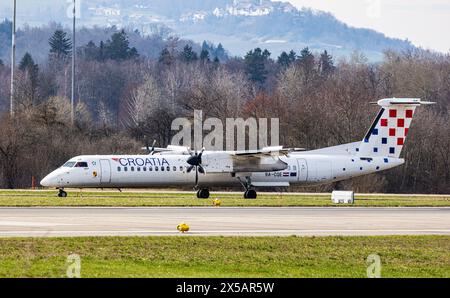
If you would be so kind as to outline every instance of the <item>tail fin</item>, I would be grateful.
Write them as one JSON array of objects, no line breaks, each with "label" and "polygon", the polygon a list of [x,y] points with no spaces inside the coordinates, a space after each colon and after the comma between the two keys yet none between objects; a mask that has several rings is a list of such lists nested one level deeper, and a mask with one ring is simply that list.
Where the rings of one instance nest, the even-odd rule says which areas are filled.
[{"label": "tail fin", "polygon": [[382,107],[371,127],[357,150],[357,155],[363,157],[369,157],[378,156],[399,158],[400,154],[405,142],[416,108],[421,105],[426,104],[434,104],[430,102],[424,102],[419,99],[401,99],[392,98],[388,99],[382,99],[376,103]]}]

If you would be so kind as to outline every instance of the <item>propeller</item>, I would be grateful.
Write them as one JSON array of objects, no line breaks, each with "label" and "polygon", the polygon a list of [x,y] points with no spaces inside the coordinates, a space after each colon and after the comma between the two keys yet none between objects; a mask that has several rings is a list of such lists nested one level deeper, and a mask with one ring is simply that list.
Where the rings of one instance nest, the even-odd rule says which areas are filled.
[{"label": "propeller", "polygon": [[188,174],[189,173],[195,168],[196,175],[195,184],[195,188],[197,188],[198,184],[198,173],[205,174],[205,170],[202,165],[202,156],[205,149],[204,147],[199,154],[196,150],[193,154],[193,152],[189,150],[189,154],[192,155],[187,159],[187,163],[190,165],[187,169]]}]

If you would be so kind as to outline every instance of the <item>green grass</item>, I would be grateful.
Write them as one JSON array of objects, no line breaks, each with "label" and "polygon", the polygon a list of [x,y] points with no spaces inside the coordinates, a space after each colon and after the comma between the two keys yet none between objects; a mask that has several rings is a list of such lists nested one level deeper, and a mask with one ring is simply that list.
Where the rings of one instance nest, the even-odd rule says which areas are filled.
[{"label": "green grass", "polygon": [[371,254],[377,254],[381,257],[382,277],[450,277],[450,236],[404,236],[358,237],[190,237],[103,237],[63,238],[0,238],[0,277],[64,277],[67,269],[66,257],[70,254],[75,253],[81,256],[81,277],[362,277],[366,277],[367,264],[366,259]]},{"label": "green grass", "polygon": [[[260,193],[257,200],[246,200],[242,198],[242,194],[220,193],[216,193],[212,192],[210,200],[201,200],[197,199],[194,192],[190,193],[179,193],[173,192],[163,193],[141,192],[95,191],[83,191],[82,196],[78,190],[68,190],[69,198],[57,198],[55,190],[49,191],[14,191],[0,190],[0,206],[110,206],[207,206],[211,205],[214,198],[220,198],[223,206],[332,206],[336,206],[331,202],[330,195],[316,195],[318,194],[295,195],[287,193],[279,194],[266,194]],[[385,195],[356,195],[356,203],[352,206],[370,206],[385,207],[428,206],[440,207],[445,206],[450,206],[450,196],[411,196],[405,195],[401,196]]]}]

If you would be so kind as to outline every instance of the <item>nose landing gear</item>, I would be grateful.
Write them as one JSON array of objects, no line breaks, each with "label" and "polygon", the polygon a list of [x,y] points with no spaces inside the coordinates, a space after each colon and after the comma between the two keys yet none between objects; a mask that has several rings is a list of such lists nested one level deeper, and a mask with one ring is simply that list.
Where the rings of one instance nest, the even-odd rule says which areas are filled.
[{"label": "nose landing gear", "polygon": [[209,189],[201,189],[197,191],[197,198],[202,199],[207,199],[211,196],[210,195]]},{"label": "nose landing gear", "polygon": [[66,193],[63,189],[59,189],[58,196],[58,197],[62,198],[66,198],[67,196],[67,191]]}]

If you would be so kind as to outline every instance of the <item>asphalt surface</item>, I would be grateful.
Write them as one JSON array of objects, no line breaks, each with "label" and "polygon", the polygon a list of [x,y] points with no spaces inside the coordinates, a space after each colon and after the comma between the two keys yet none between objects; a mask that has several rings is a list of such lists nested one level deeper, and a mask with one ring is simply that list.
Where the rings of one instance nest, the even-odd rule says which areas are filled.
[{"label": "asphalt surface", "polygon": [[215,235],[232,236],[281,236],[296,235],[300,236],[363,235],[450,235],[450,208],[359,208],[351,207],[329,208],[298,208],[294,207],[280,208],[227,208],[223,207],[187,208],[164,207],[146,208],[64,207],[60,208],[0,208],[0,237],[5,237],[108,236],[180,235],[175,226],[185,221],[190,227],[190,231],[184,235],[211,236]]}]

